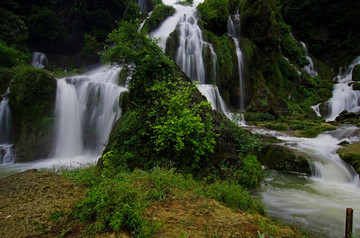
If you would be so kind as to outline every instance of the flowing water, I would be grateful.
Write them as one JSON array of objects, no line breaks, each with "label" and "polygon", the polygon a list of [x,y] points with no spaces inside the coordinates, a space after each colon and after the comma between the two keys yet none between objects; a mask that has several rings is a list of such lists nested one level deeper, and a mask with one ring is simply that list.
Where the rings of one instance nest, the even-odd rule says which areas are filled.
[{"label": "flowing water", "polygon": [[38,68],[42,69],[46,67],[49,63],[45,53],[35,51],[34,53],[33,51],[32,61],[30,65],[34,67],[34,68]]},{"label": "flowing water", "polygon": [[240,15],[238,12],[237,14],[233,16],[229,16],[227,24],[228,35],[233,38],[236,48],[236,52],[238,64],[239,83],[240,93],[240,104],[239,102],[240,111],[245,111],[245,84],[243,74],[244,63],[243,54],[241,50],[240,45],[238,38],[240,35],[241,30],[240,27]]},{"label": "flowing water", "polygon": [[307,228],[323,237],[342,237],[345,225],[345,211],[348,206],[355,210],[354,215],[354,229],[355,235],[360,235],[360,205],[358,201],[360,194],[360,187],[359,176],[352,167],[340,159],[336,152],[341,146],[337,145],[344,140],[352,143],[360,141],[360,128],[353,126],[344,126],[332,132],[326,132],[315,138],[300,138],[287,136],[280,133],[268,131],[256,131],[257,133],[270,134],[283,141],[283,145],[307,154],[310,159],[310,163],[312,170],[312,175],[296,175],[270,171],[261,187],[257,192],[258,195],[266,205],[266,208],[270,216],[278,218],[288,223],[292,223]]},{"label": "flowing water", "polygon": [[360,64],[360,55],[352,62],[344,73],[340,73],[334,80],[338,82],[333,89],[333,97],[328,101],[329,105],[329,110],[330,114],[326,120],[329,121],[334,121],[341,112],[345,110],[349,112],[360,112],[360,91],[356,90],[353,90],[352,71],[355,65]]},{"label": "flowing water", "polygon": [[303,68],[303,69],[313,77],[317,76],[318,74],[318,72],[314,69],[314,65],[312,60],[310,56],[309,55],[308,50],[305,44],[306,43],[301,42],[300,43],[302,46],[304,50],[306,58],[309,62],[310,63]]},{"label": "flowing water", "polygon": [[1,95],[0,110],[0,164],[10,164],[14,162],[15,157],[15,153],[13,149],[13,145],[11,142],[11,113],[9,105],[9,101],[8,94],[11,92],[8,88],[7,91],[4,95]]},{"label": "flowing water", "polygon": [[86,74],[58,79],[57,84],[56,107],[56,141],[53,157],[26,163],[15,163],[11,165],[5,165],[0,167],[0,176],[30,168],[58,168],[63,166],[70,167],[75,167],[94,162],[99,158],[108,138],[108,136],[115,122],[121,115],[121,109],[119,106],[119,95],[128,89],[118,85],[119,68],[104,66]]}]

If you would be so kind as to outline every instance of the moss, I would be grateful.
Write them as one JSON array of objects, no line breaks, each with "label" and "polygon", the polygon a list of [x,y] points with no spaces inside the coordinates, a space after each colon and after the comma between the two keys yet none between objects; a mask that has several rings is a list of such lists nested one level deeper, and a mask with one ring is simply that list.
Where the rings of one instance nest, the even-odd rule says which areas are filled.
[{"label": "moss", "polygon": [[171,6],[169,6],[162,4],[158,4],[151,15],[145,23],[144,26],[145,30],[147,27],[148,31],[149,32],[150,32],[154,30],[168,17],[174,14],[175,13],[175,9]]},{"label": "moss", "polygon": [[352,165],[357,172],[360,173],[360,143],[353,143],[355,144],[350,144],[345,146],[345,147],[339,149],[337,152],[341,158],[342,159],[346,162]]},{"label": "moss", "polygon": [[301,130],[300,136],[305,137],[315,137],[321,133],[325,131],[329,131],[337,129],[336,128],[336,126],[328,124],[320,124],[322,125],[318,125],[311,127],[305,128],[302,132]]},{"label": "moss", "polygon": [[9,84],[14,74],[14,71],[8,68],[0,67],[0,94],[4,94],[9,86]]},{"label": "moss", "polygon": [[353,69],[352,74],[352,80],[355,81],[360,81],[360,64],[356,65]]},{"label": "moss", "polygon": [[360,90],[360,82],[354,82],[353,85],[353,90]]},{"label": "moss", "polygon": [[167,55],[167,56],[175,61],[176,57],[177,47],[178,49],[179,43],[179,30],[177,29],[175,29],[169,36],[166,43],[165,55]]}]

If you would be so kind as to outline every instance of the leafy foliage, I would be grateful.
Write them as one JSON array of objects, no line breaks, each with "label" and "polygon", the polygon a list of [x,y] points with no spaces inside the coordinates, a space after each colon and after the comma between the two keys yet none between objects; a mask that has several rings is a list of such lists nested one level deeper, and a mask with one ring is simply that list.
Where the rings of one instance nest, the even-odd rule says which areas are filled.
[{"label": "leafy foliage", "polygon": [[130,23],[123,23],[121,27],[110,34],[109,39],[115,43],[114,47],[108,48],[104,55],[106,61],[122,65],[127,64],[131,65],[132,79],[130,83],[130,91],[129,98],[132,104],[129,105],[130,109],[123,117],[113,137],[111,135],[109,151],[118,151],[112,158],[110,164],[125,163],[131,168],[141,167],[149,169],[156,165],[166,166],[170,164],[177,168],[185,170],[193,170],[199,167],[208,154],[213,152],[216,134],[214,133],[209,112],[211,108],[207,101],[199,104],[194,103],[193,96],[196,88],[192,83],[182,82],[175,76],[175,67],[173,62],[163,54],[161,49],[157,46],[153,40],[146,37],[145,33],[138,32],[136,27]]},{"label": "leafy foliage", "polygon": [[202,3],[200,3],[197,7],[198,12],[200,16],[201,20],[205,22],[205,28],[219,35],[221,35],[226,32],[226,26],[229,15],[229,1],[227,0],[207,0]]},{"label": "leafy foliage", "polygon": [[30,57],[24,53],[16,49],[14,48],[16,47],[10,47],[4,43],[5,42],[0,41],[0,66],[10,68],[20,64],[23,64],[29,61]]},{"label": "leafy foliage", "polygon": [[15,15],[11,12],[0,8],[0,40],[4,42],[8,45],[13,45],[18,46],[26,40],[28,36],[28,29],[25,24],[21,19],[20,17]]}]

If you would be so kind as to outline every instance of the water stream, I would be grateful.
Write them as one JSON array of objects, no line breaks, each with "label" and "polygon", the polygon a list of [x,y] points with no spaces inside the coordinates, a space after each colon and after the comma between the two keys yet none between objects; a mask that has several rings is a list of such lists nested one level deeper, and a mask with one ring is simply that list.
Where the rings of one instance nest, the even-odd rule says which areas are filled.
[{"label": "water stream", "polygon": [[360,187],[359,176],[352,167],[340,159],[336,152],[341,147],[338,143],[345,141],[352,143],[360,141],[360,128],[353,126],[344,126],[334,131],[321,133],[317,138],[305,138],[291,137],[281,133],[265,130],[261,131],[257,130],[254,132],[265,134],[270,134],[283,141],[282,145],[289,147],[307,154],[310,159],[310,163],[312,170],[312,175],[288,174],[272,171],[270,171],[261,187],[257,192],[258,195],[266,205],[266,208],[270,216],[278,218],[288,223],[292,223],[307,228],[323,237],[339,237],[343,236],[345,224],[345,211],[347,207],[351,207],[356,211],[354,214],[354,231],[356,235],[360,235],[360,204],[357,202],[360,195]]}]

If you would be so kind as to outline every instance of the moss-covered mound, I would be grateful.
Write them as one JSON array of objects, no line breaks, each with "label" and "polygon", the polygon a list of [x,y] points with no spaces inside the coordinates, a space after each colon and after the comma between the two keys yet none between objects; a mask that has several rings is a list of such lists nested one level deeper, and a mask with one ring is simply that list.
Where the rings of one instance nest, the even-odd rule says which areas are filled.
[{"label": "moss-covered mound", "polygon": [[260,162],[264,165],[271,169],[292,172],[306,173],[311,174],[311,169],[308,160],[305,155],[295,150],[286,147],[281,145],[270,145],[264,149],[258,157]]},{"label": "moss-covered mound", "polygon": [[15,149],[17,154],[16,159],[18,161],[27,161],[45,157],[49,155],[52,147],[53,137],[54,114],[56,90],[56,80],[45,71],[41,69],[36,69],[29,66],[19,66],[14,70],[15,72],[11,85],[10,104],[13,120],[13,130],[15,134]]},{"label": "moss-covered mound", "polygon": [[360,143],[353,143],[355,144],[351,144],[345,145],[345,147],[339,149],[337,152],[339,155],[341,159],[353,166],[355,170],[359,173],[360,173]]}]

